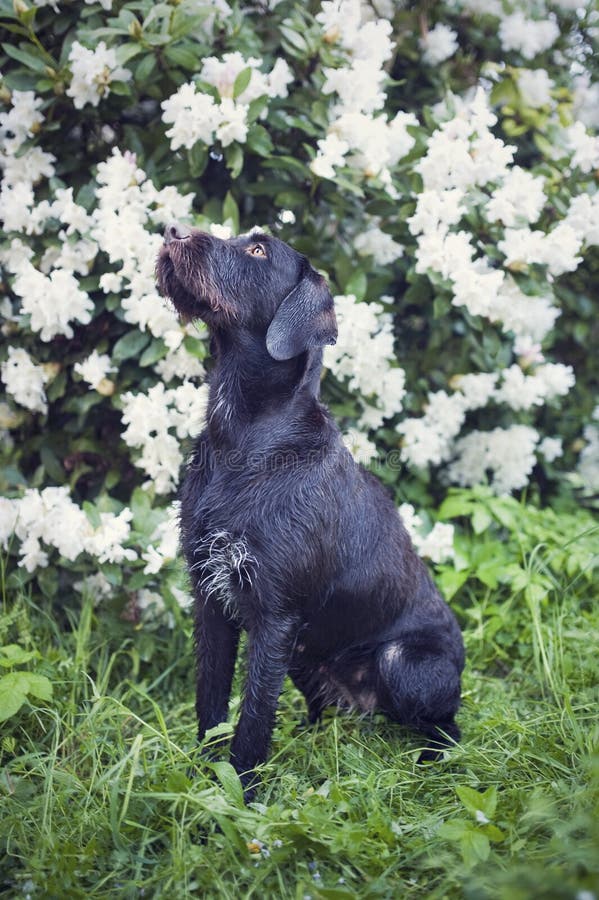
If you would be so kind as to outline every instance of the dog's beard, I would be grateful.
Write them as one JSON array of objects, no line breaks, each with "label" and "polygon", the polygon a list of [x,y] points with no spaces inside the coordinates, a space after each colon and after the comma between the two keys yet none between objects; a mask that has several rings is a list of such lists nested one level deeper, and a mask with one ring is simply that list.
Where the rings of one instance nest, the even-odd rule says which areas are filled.
[{"label": "dog's beard", "polygon": [[185,322],[198,318],[204,319],[209,324],[215,324],[215,318],[229,322],[236,318],[235,310],[214,284],[206,268],[194,256],[181,241],[182,247],[177,244],[162,247],[157,260],[156,277],[160,293],[172,302],[181,319]]}]

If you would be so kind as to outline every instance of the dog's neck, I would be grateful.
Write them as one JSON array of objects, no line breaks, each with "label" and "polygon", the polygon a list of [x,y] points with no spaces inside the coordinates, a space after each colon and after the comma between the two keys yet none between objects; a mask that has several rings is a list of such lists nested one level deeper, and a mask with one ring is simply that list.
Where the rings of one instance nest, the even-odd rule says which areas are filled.
[{"label": "dog's neck", "polygon": [[322,363],[322,350],[308,351],[295,358],[282,362],[273,360],[267,350],[263,339],[247,334],[231,336],[215,333],[213,337],[213,351],[215,366],[211,376],[208,410],[208,431],[215,442],[221,444],[237,444],[241,432],[262,417],[274,415],[294,416],[309,412],[318,404]]}]

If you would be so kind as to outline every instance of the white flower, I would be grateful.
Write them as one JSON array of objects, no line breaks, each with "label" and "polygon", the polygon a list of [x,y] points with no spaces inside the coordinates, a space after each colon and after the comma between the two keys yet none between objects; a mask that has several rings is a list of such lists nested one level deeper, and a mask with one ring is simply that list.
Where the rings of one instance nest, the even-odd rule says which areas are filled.
[{"label": "white flower", "polygon": [[132,548],[126,548],[122,545],[128,540],[130,533],[130,523],[134,513],[126,507],[118,514],[100,512],[100,524],[92,533],[86,543],[86,550],[97,558],[100,563],[106,562],[120,564],[126,560],[130,561],[137,558],[137,554]]},{"label": "white flower", "polygon": [[325,81],[322,88],[323,94],[337,93],[339,97],[339,103],[335,110],[339,115],[348,112],[371,113],[379,109],[384,105],[386,97],[382,87],[384,73],[375,62],[368,60],[354,60],[350,68],[324,68]]},{"label": "white flower", "polygon": [[21,499],[9,501],[13,506],[10,511],[10,530],[2,534],[5,542],[13,532],[21,542],[19,564],[30,572],[48,565],[49,557],[46,549],[42,549],[42,542],[49,548],[55,548],[60,556],[73,561],[84,552],[94,555],[99,561],[119,563],[137,558],[135,551],[121,545],[129,539],[130,530],[131,510],[125,509],[118,515],[105,512],[100,513],[101,525],[97,528],[93,527],[83,510],[72,501],[67,487],[49,487],[40,491],[28,489]]},{"label": "white flower", "polygon": [[54,163],[56,159],[54,155],[46,152],[37,146],[28,148],[17,156],[6,156],[4,159],[0,158],[0,164],[4,169],[4,185],[12,187],[20,183],[35,185],[43,178],[49,178],[55,174]]},{"label": "white flower", "polygon": [[112,263],[121,263],[119,271],[102,276],[100,283],[103,290],[121,294],[125,320],[143,330],[149,329],[154,336],[162,338],[170,349],[174,349],[182,342],[185,333],[174,310],[158,295],[155,283],[154,264],[162,239],[154,226],[154,221],[163,221],[165,217],[181,220],[188,218],[191,210],[192,195],[180,195],[170,187],[157,190],[136,163],[134,155],[125,153],[115,148],[109,158],[98,166],[97,204],[91,216],[91,235]]},{"label": "white flower", "polygon": [[530,375],[525,375],[516,363],[502,372],[503,383],[496,393],[496,399],[500,402],[505,402],[515,410],[523,410],[542,405],[546,402],[567,394],[575,382],[572,367],[561,364],[546,363],[537,367],[534,373]]},{"label": "white flower", "polygon": [[172,124],[171,128],[166,131],[166,136],[170,139],[172,151],[182,146],[189,149],[198,141],[208,144],[212,143],[216,126],[218,122],[218,108],[211,96],[197,91],[193,83],[187,83],[180,86],[176,93],[160,103],[163,110],[162,120],[167,124]]},{"label": "white flower", "polygon": [[466,404],[465,408],[471,410],[484,407],[494,395],[498,377],[498,373],[469,373],[471,374],[458,375],[451,379],[451,385],[457,388],[463,396]]},{"label": "white flower", "polygon": [[429,270],[439,273],[445,279],[453,278],[466,271],[468,279],[472,277],[471,260],[474,253],[474,248],[470,242],[472,235],[466,231],[444,234],[443,231],[425,233],[419,236],[416,254],[416,272],[424,274]]},{"label": "white flower", "polygon": [[592,419],[595,420],[584,427],[583,436],[586,444],[581,452],[577,468],[583,482],[585,489],[590,492],[595,492],[599,490],[599,428],[594,422],[599,420],[599,405],[593,410]]},{"label": "white flower", "polygon": [[30,326],[33,331],[38,332],[42,341],[49,341],[59,333],[71,338],[74,332],[68,322],[75,321],[85,324],[90,321],[93,308],[93,303],[87,294],[79,289],[78,283],[71,272],[60,269],[53,270],[48,278],[27,262],[21,266],[13,285],[14,292],[22,298],[21,311],[31,316]]},{"label": "white flower", "polygon": [[63,189],[60,188],[56,190],[54,196],[55,198],[51,205],[50,214],[53,218],[57,218],[63,226],[66,226],[64,233],[69,236],[77,232],[84,234],[89,231],[92,225],[92,218],[82,206],[74,202],[73,195],[73,187]]},{"label": "white flower", "polygon": [[423,524],[421,517],[417,514],[411,504],[405,503],[399,507],[399,513],[403,523],[419,555],[431,559],[434,563],[439,563],[454,557],[454,525],[437,522],[427,534],[422,534]]},{"label": "white flower", "polygon": [[511,277],[506,277],[503,282],[495,298],[490,316],[493,321],[501,321],[505,330],[511,331],[519,338],[524,338],[537,343],[541,342],[553,327],[561,311],[551,303],[551,297],[525,295]]},{"label": "white flower", "polygon": [[451,275],[453,282],[453,292],[452,305],[466,307],[471,315],[483,315],[494,321],[497,317],[497,298],[505,277],[501,270],[492,269],[485,258],[480,258],[471,263],[465,260],[461,266],[456,266]]},{"label": "white flower", "polygon": [[586,175],[594,169],[599,168],[599,136],[588,134],[584,125],[582,122],[577,122],[565,130],[565,135],[568,146],[572,155],[571,163],[573,167],[578,167]]},{"label": "white flower", "polygon": [[114,272],[106,272],[100,277],[99,286],[106,293],[117,293],[121,290],[122,282],[122,278]]},{"label": "white flower", "polygon": [[232,100],[225,97],[217,108],[217,112],[219,120],[216,126],[216,136],[225,148],[234,142],[244,143],[246,139],[248,130],[248,125],[246,116],[247,108],[241,104],[237,104]]},{"label": "white flower", "polygon": [[367,435],[357,429],[352,429],[343,435],[343,443],[357,462],[367,465],[378,453],[376,445],[369,439]]},{"label": "white flower", "polygon": [[574,117],[577,121],[581,121],[587,128],[599,129],[599,82],[592,82],[589,73],[585,71],[581,73],[574,78]]},{"label": "white flower", "polygon": [[457,34],[448,26],[438,22],[434,27],[427,32],[420,40],[420,46],[423,53],[423,61],[427,64],[433,66],[438,65],[453,55],[458,48]]},{"label": "white flower", "polygon": [[106,379],[109,373],[116,370],[111,364],[110,356],[104,354],[100,354],[94,349],[90,355],[83,361],[74,365],[74,369],[93,389],[97,389],[101,382]]},{"label": "white flower", "polygon": [[563,442],[561,438],[545,437],[539,444],[536,451],[543,455],[547,462],[551,463],[563,455]]},{"label": "white flower", "polygon": [[224,225],[213,223],[211,223],[208,230],[214,236],[222,239],[227,240],[233,236],[233,231],[230,225]]},{"label": "white flower", "polygon": [[516,50],[526,59],[530,59],[550,48],[559,36],[559,27],[555,19],[532,20],[528,18],[523,11],[517,10],[502,20],[499,27],[499,37],[504,51]]},{"label": "white flower", "polygon": [[532,231],[526,228],[513,229],[506,228],[503,240],[498,242],[498,248],[506,257],[506,267],[519,267],[525,264],[534,264],[547,265],[549,273],[559,275],[576,269],[581,261],[581,257],[577,256],[581,246],[581,239],[567,221],[561,221],[547,234],[540,231]]},{"label": "white flower", "polygon": [[377,303],[358,303],[353,295],[335,297],[335,302],[338,326],[338,337],[336,345],[325,347],[324,363],[339,380],[349,379],[348,388],[359,393],[367,420],[363,416],[359,423],[360,427],[378,428],[382,423],[384,418],[388,418],[401,410],[403,397],[405,393],[405,374],[402,369],[390,366],[395,359],[393,344],[392,317]]},{"label": "white flower", "polygon": [[4,151],[12,156],[26,139],[33,136],[39,129],[44,117],[39,110],[43,102],[42,98],[36,97],[33,91],[24,91],[14,90],[11,95],[11,102],[12,108],[7,112],[0,113],[0,143]]},{"label": "white flower", "polygon": [[316,21],[322,26],[325,40],[330,43],[339,42],[346,46],[351,46],[357,38],[362,16],[360,0],[324,0],[321,4],[321,10],[316,16]]},{"label": "white flower", "polygon": [[47,409],[47,404],[44,386],[48,380],[48,376],[43,367],[35,364],[27,352],[22,348],[9,347],[7,360],[0,365],[0,372],[8,393],[12,395],[17,403],[35,412],[45,413]]},{"label": "white flower", "polygon": [[545,69],[520,69],[518,72],[518,89],[525,104],[530,107],[537,108],[544,106],[550,105],[552,100],[551,91],[554,87],[554,83]]},{"label": "white flower", "polygon": [[375,262],[383,266],[390,264],[403,255],[404,251],[403,246],[395,241],[388,233],[384,232],[375,224],[373,226],[361,232],[354,240],[354,246],[359,255],[366,256],[371,255]]},{"label": "white flower", "polygon": [[28,244],[25,243],[18,238],[13,238],[9,244],[0,249],[0,262],[7,271],[15,275],[22,265],[31,259],[34,254],[33,248]]},{"label": "white flower", "polygon": [[455,554],[454,545],[454,526],[447,523],[437,522],[429,533],[425,536],[416,541],[416,549],[421,556],[428,558],[434,563],[440,563],[454,558]]},{"label": "white flower", "polygon": [[411,465],[417,468],[424,468],[430,464],[438,465],[448,458],[452,443],[464,423],[467,406],[464,396],[458,392],[450,396],[444,390],[429,394],[424,416],[420,418],[406,418],[395,427],[402,436],[402,458]]},{"label": "white flower", "polygon": [[278,217],[279,221],[283,224],[288,224],[293,225],[296,221],[296,217],[292,210],[284,209],[279,212]]},{"label": "white flower", "polygon": [[402,503],[399,508],[398,511],[404,525],[412,541],[418,536],[423,524],[421,517],[415,512],[415,508],[410,503]]},{"label": "white flower", "polygon": [[150,538],[151,543],[142,556],[147,565],[144,569],[144,574],[155,574],[166,564],[174,560],[178,552],[179,538],[179,525],[180,503],[176,501],[165,510],[163,520],[156,528]]},{"label": "white flower", "polygon": [[334,134],[330,134],[324,139],[317,140],[318,154],[310,163],[310,167],[314,174],[322,178],[327,178],[331,179],[335,177],[335,166],[341,166],[345,164],[345,154],[350,150],[349,145],[346,141],[342,140]]},{"label": "white flower", "polygon": [[96,605],[101,600],[111,596],[114,590],[113,586],[102,572],[98,572],[87,576],[73,584],[74,588],[85,596],[93,598]]},{"label": "white flower", "polygon": [[195,356],[188,352],[183,344],[182,344],[174,350],[168,352],[167,356],[160,360],[154,367],[163,380],[163,381],[168,382],[176,378],[182,380],[193,378],[200,378],[204,377],[205,373],[204,367],[199,359]]},{"label": "white flower", "polygon": [[447,231],[450,226],[457,224],[466,211],[463,202],[465,191],[455,188],[446,190],[442,189],[436,190],[426,189],[418,195],[415,213],[407,220],[410,232],[415,235],[425,232],[438,231]]},{"label": "white flower", "polygon": [[32,186],[28,183],[17,183],[13,187],[3,182],[0,191],[0,220],[3,224],[5,232],[14,231],[23,231],[31,235],[37,229],[32,217],[32,209],[34,202],[34,197]]},{"label": "white flower", "polygon": [[115,80],[122,81],[128,81],[132,76],[130,71],[118,65],[115,50],[107,47],[104,41],[100,41],[95,50],[90,50],[82,46],[78,41],[73,41],[69,55],[69,64],[72,74],[72,81],[66,92],[73,100],[74,105],[78,110],[88,103],[96,107],[101,99],[110,92],[110,83]]},{"label": "white flower", "polygon": [[504,494],[525,487],[536,461],[535,448],[540,436],[535,429],[524,425],[513,425],[507,429],[497,428],[487,432],[474,431],[455,442],[454,449],[455,458],[448,468],[448,478],[454,483],[464,486],[470,486],[486,481],[488,471],[492,477],[491,486],[497,494]]},{"label": "white flower", "polygon": [[599,191],[591,196],[587,194],[582,194],[572,199],[564,221],[572,228],[580,240],[588,245],[599,244]]},{"label": "white flower", "polygon": [[[208,398],[208,385],[196,387],[190,382],[185,382],[177,388],[166,389],[163,383],[158,383],[145,394],[128,392],[122,395],[123,411],[123,423],[127,426],[122,436],[128,445],[142,451],[135,463],[146,472],[154,484],[157,493],[168,493],[178,484],[179,472],[183,460],[179,444],[181,438],[197,434],[203,427]],[[175,430],[177,437],[170,432]]]},{"label": "white flower", "polygon": [[519,167],[515,166],[507,172],[500,187],[497,188],[482,211],[489,221],[500,221],[505,225],[511,227],[525,222],[530,223],[537,221],[546,201],[544,190],[544,178],[535,176]]}]

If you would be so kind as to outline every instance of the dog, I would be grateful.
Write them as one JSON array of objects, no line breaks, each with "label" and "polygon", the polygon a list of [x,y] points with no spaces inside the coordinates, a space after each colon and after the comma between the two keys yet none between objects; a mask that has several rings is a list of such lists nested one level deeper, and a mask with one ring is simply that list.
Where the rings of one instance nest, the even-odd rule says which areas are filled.
[{"label": "dog", "polygon": [[185,321],[200,318],[208,325],[215,364],[211,377],[206,427],[197,439],[181,488],[180,534],[195,597],[198,738],[202,742],[208,730],[226,720],[240,632],[247,630],[247,675],[239,719],[229,752],[249,800],[257,785],[256,767],[267,759],[280,692],[287,674],[305,697],[309,722],[316,722],[327,705],[385,714],[393,721],[419,730],[429,741],[420,759],[435,759],[461,735],[454,718],[459,706],[464,649],[459,625],[415,551],[389,494],[372,474],[354,462],[329,411],[319,399],[323,346],[336,342],[337,330],[333,299],[325,280],[304,257],[278,238],[258,231],[225,240],[175,223],[168,226],[157,262],[157,285]]}]

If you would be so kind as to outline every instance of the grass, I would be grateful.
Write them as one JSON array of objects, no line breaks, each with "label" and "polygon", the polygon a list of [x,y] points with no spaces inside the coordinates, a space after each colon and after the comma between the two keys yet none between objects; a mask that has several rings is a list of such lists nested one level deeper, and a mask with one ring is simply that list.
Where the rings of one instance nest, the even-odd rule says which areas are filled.
[{"label": "grass", "polygon": [[[526,549],[521,535],[501,540],[528,581],[517,589],[514,572],[494,589],[470,576],[452,601],[463,621],[468,657],[460,719],[464,740],[439,764],[417,767],[419,736],[379,719],[331,714],[319,729],[304,728],[302,699],[289,684],[284,691],[270,760],[263,768],[263,786],[252,806],[243,807],[239,782],[227,762],[200,762],[194,747],[193,679],[190,628],[155,629],[149,650],[146,635],[87,602],[82,609],[54,609],[23,594],[4,599],[0,640],[41,651],[34,668],[54,683],[52,702],[25,706],[3,724],[0,785],[0,895],[10,897],[320,898],[575,898],[583,900],[599,895],[599,777],[596,638],[599,624],[593,583],[584,572],[556,575],[551,566],[557,547],[555,538]],[[499,537],[471,536],[471,548]],[[530,587],[547,579],[546,594]],[[188,773],[195,760],[200,768],[192,779]]]}]

